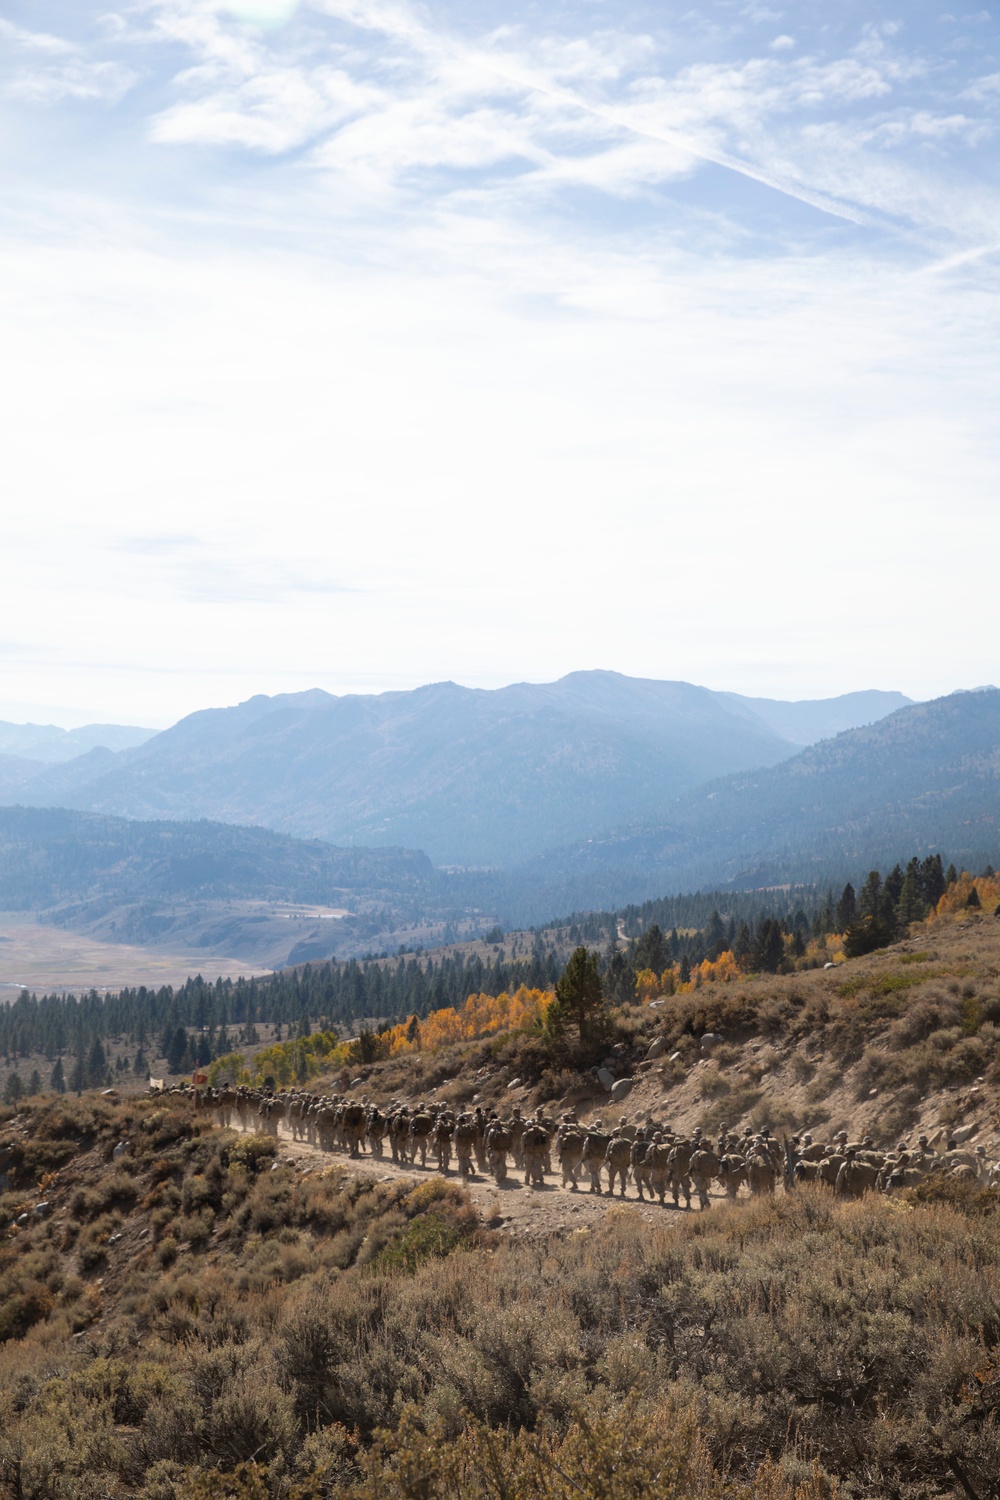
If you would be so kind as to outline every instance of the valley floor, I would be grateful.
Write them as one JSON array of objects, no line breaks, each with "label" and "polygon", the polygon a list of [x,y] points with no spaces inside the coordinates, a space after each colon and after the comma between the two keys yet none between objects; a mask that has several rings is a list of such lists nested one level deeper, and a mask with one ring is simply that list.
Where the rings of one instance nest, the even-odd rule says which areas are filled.
[{"label": "valley floor", "polygon": [[78,992],[92,988],[102,991],[143,986],[151,988],[182,985],[190,975],[200,972],[212,978],[266,973],[271,971],[245,958],[209,955],[192,949],[165,952],[129,944],[102,941],[56,926],[26,921],[24,913],[0,913],[0,1000],[14,998],[21,989],[52,993],[65,990]]}]

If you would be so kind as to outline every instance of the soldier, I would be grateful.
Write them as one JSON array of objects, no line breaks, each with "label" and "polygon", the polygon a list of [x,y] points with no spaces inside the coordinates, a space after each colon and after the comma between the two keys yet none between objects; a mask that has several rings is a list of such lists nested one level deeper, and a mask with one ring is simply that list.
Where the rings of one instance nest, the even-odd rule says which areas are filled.
[{"label": "soldier", "polygon": [[456,1151],[460,1176],[470,1178],[476,1175],[472,1164],[479,1128],[476,1120],[467,1113],[461,1113],[455,1125],[452,1136]]},{"label": "soldier", "polygon": [[511,1150],[512,1142],[511,1133],[508,1125],[498,1119],[492,1119],[487,1129],[485,1139],[485,1147],[488,1164],[497,1184],[501,1185],[506,1179],[507,1171],[507,1153]]},{"label": "soldier", "polygon": [[590,1193],[600,1195],[601,1191],[601,1172],[604,1165],[605,1155],[611,1136],[602,1130],[591,1128],[587,1133],[584,1144],[583,1165],[590,1177]]},{"label": "soldier", "polygon": [[443,1112],[437,1117],[432,1134],[434,1152],[437,1158],[439,1170],[446,1176],[450,1168],[453,1139],[454,1122],[448,1112]]},{"label": "soldier", "polygon": [[521,1137],[521,1149],[525,1175],[524,1182],[526,1186],[544,1186],[545,1163],[549,1147],[549,1135],[539,1121],[532,1119],[525,1124]]},{"label": "soldier", "polygon": [[625,1196],[631,1161],[632,1140],[618,1128],[612,1135],[606,1148],[605,1159],[609,1180],[608,1195],[613,1196],[616,1176],[620,1179],[620,1196]]},{"label": "soldier", "polygon": [[557,1151],[562,1177],[563,1189],[569,1183],[573,1192],[578,1190],[577,1175],[583,1161],[586,1136],[584,1131],[577,1125],[575,1115],[564,1115],[557,1131],[556,1137]]},{"label": "soldier", "polygon": [[709,1191],[711,1182],[718,1173],[721,1164],[719,1156],[703,1143],[699,1141],[698,1147],[691,1155],[689,1167],[690,1174],[698,1196],[700,1210],[703,1211],[710,1207],[710,1198]]},{"label": "soldier", "polygon": [[519,1104],[513,1104],[511,1116],[508,1126],[511,1136],[511,1152],[515,1168],[520,1169],[523,1165],[522,1140],[525,1124],[521,1117],[521,1113]]},{"label": "soldier", "polygon": [[635,1141],[632,1146],[630,1156],[630,1163],[639,1198],[644,1201],[644,1187],[649,1190],[650,1202],[654,1198],[650,1175],[651,1171],[650,1154],[653,1140],[648,1140],[645,1128],[640,1128],[637,1132]]}]

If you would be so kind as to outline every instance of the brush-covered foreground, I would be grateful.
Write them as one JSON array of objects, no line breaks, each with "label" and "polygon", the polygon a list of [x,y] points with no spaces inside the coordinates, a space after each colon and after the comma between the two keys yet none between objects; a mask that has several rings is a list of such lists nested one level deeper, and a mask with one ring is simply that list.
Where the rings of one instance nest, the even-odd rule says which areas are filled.
[{"label": "brush-covered foreground", "polygon": [[[588,1229],[514,1240],[483,1227],[461,1187],[437,1177],[373,1181],[362,1165],[291,1163],[275,1138],[219,1130],[182,1100],[83,1098],[24,1101],[0,1129],[0,1226],[0,1497],[4,1500],[313,1500],[635,1499],[820,1500],[824,1497],[1000,1497],[1000,1194],[977,1183],[943,1179],[897,1197],[843,1203],[813,1187],[650,1223],[625,1203]],[[765,1106],[776,1116],[826,1107],[828,1121],[891,1136],[903,1118],[976,1120],[986,1139],[995,1127],[1000,938],[985,917],[961,922],[840,970],[679,995],[663,1014],[621,1020],[645,1046],[651,1025],[680,1046],[684,1063],[638,1073],[635,1090],[674,1100],[678,1120],[724,1105],[730,1126]],[[499,1088],[539,1043],[513,1037],[485,1056],[479,1043],[449,1053],[439,1089]],[[368,1071],[367,1089],[411,1067],[415,1093],[427,1087],[430,1058],[417,1054]],[[710,1024],[722,1032],[728,1052],[696,1061],[685,1043]]]},{"label": "brush-covered foreground", "polygon": [[[735,1497],[995,1495],[1000,1466],[1000,1221],[995,1194],[952,1184],[955,1202],[920,1203],[873,1198],[845,1205],[816,1190],[721,1208],[652,1229],[626,1207],[610,1211],[599,1230],[516,1244],[482,1231],[460,1189],[439,1179],[372,1184],[337,1167],[315,1174],[275,1163],[276,1142],[209,1129],[182,1110],[85,1098],[27,1110],[4,1132],[17,1180],[42,1178],[48,1211],[35,1212],[38,1195],[16,1188],[3,1197],[4,1216],[28,1214],[4,1242],[0,1495],[34,1500],[310,1497],[721,1496]],[[120,1138],[130,1149],[110,1160]]]}]

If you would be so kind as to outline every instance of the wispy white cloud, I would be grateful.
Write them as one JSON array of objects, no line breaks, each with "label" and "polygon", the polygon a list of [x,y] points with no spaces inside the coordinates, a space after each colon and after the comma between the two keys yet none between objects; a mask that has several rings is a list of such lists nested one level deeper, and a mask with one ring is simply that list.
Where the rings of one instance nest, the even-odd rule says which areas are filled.
[{"label": "wispy white cloud", "polygon": [[217,536],[169,533],[108,538],[109,548],[143,560],[141,592],[148,598],[153,584],[155,592],[167,597],[194,603],[286,607],[299,596],[332,596],[349,591],[325,567],[294,565],[286,559],[236,552]]},{"label": "wispy white cloud", "polygon": [[66,99],[116,104],[136,82],[137,74],[119,59],[93,57],[69,39],[47,32],[20,27],[5,19],[0,19],[0,38],[9,48],[4,64],[0,64],[0,93],[12,99],[43,105],[50,105]]},{"label": "wispy white cloud", "polygon": [[[152,138],[159,143],[193,143],[240,146],[269,153],[281,153],[301,146],[344,121],[371,108],[374,94],[340,69],[316,68],[307,73],[293,68],[282,68],[210,89],[205,96],[175,106],[160,114],[152,124]],[[192,92],[199,93],[203,79],[196,69],[185,80]]]},{"label": "wispy white cloud", "polygon": [[[624,199],[689,175],[697,162],[730,170],[840,218],[887,227],[893,220],[939,231],[960,226],[968,214],[955,214],[955,186],[940,195],[929,179],[914,193],[912,160],[889,169],[877,156],[909,146],[980,145],[994,129],[991,119],[903,100],[933,73],[934,60],[902,45],[897,22],[869,23],[840,55],[796,54],[795,39],[782,34],[743,59],[676,65],[667,39],[619,28],[579,35],[530,34],[514,23],[473,38],[401,0],[319,0],[281,33],[255,36],[232,26],[225,11],[207,0],[147,0],[145,12],[154,37],[186,47],[192,63],[174,76],[179,99],[152,119],[151,136],[159,144],[229,145],[269,154],[308,149],[315,166],[383,206],[401,192],[411,203],[416,181],[423,199],[509,208],[573,186]],[[847,163],[837,162],[833,144],[850,149]]]},{"label": "wispy white cloud", "polygon": [[[15,0],[0,43],[4,123],[16,116],[35,154],[25,166],[9,130],[0,139],[5,392],[3,599],[30,644],[42,640],[74,692],[65,626],[37,598],[64,600],[77,661],[110,664],[148,719],[168,677],[177,713],[193,704],[179,672],[198,679],[201,702],[293,685],[552,676],[590,661],[766,692],[760,664],[781,659],[802,693],[845,689],[874,674],[919,694],[948,684],[967,643],[967,597],[989,597],[997,538],[996,331],[1000,208],[993,143],[1000,101],[986,47],[944,57],[940,29],[848,26],[847,7],[810,27],[808,8],[705,4],[690,12],[580,6],[481,12],[452,0],[307,0],[266,27],[222,0],[138,0],[107,17],[44,0]],[[118,113],[51,96],[45,123],[9,85],[23,71],[108,65],[136,79]],[[899,582],[938,604],[925,623],[898,609]],[[746,610],[751,569],[781,583]],[[608,607],[579,619],[579,588],[598,592]],[[986,636],[971,676],[990,678]],[[920,658],[905,682],[893,664]]]},{"label": "wispy white cloud", "polygon": [[44,32],[35,32],[18,26],[0,17],[0,37],[10,44],[31,51],[49,54],[64,55],[75,50],[72,44],[63,38]]}]

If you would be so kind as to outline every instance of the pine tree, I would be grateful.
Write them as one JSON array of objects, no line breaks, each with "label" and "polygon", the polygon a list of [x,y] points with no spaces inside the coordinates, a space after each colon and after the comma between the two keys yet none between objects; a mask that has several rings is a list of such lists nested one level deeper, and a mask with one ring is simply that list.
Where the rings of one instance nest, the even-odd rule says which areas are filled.
[{"label": "pine tree", "polygon": [[915,859],[910,862],[901,889],[897,911],[899,925],[903,927],[920,920],[927,914],[927,906],[923,897],[918,863]]},{"label": "pine tree", "polygon": [[845,886],[837,904],[835,917],[836,929],[839,933],[844,933],[853,922],[857,912],[857,903],[855,890],[849,881]]},{"label": "pine tree", "polygon": [[574,950],[556,987],[555,997],[546,1014],[546,1032],[554,1039],[562,1038],[571,1027],[575,1031],[581,1045],[585,1048],[605,1039],[610,1029],[610,1017],[604,999],[604,991],[597,956],[581,945]]},{"label": "pine tree", "polygon": [[79,1096],[87,1085],[86,1068],[82,1054],[78,1053],[75,1058],[70,1081],[70,1088]]},{"label": "pine tree", "polygon": [[34,1068],[30,1076],[28,1086],[28,1095],[35,1096],[42,1092],[42,1083],[40,1074],[37,1068]]},{"label": "pine tree", "polygon": [[170,1039],[164,1054],[167,1065],[167,1069],[170,1074],[180,1074],[184,1069],[184,1063],[188,1048],[187,1035],[183,1026],[178,1026]]},{"label": "pine tree", "polygon": [[904,879],[904,874],[898,862],[891,872],[886,876],[883,887],[885,893],[888,897],[894,914],[897,907]]},{"label": "pine tree", "polygon": [[714,962],[722,951],[725,945],[725,930],[718,910],[713,910],[704,934],[705,957]]},{"label": "pine tree", "polygon": [[759,927],[754,942],[752,960],[754,969],[761,972],[777,973],[784,957],[784,938],[780,922],[773,918],[764,918]]},{"label": "pine tree", "polygon": [[[612,935],[605,950],[602,966],[603,989],[611,1002],[619,1005],[629,1003],[635,998],[635,986],[636,970],[619,948],[616,935]],[[583,948],[575,951],[588,951]]]},{"label": "pine tree", "polygon": [[106,1082],[107,1070],[107,1062],[105,1050],[99,1036],[95,1036],[87,1060],[86,1071],[87,1087],[100,1087]]},{"label": "pine tree", "polygon": [[859,894],[857,909],[857,916],[862,919],[878,917],[881,894],[881,878],[878,870],[871,870]]},{"label": "pine tree", "polygon": [[921,889],[925,901],[931,910],[936,907],[946,888],[947,882],[943,868],[941,855],[939,853],[925,858],[920,868]]},{"label": "pine tree", "polygon": [[53,1066],[50,1077],[50,1088],[58,1094],[62,1094],[66,1092],[66,1084],[62,1060],[61,1058],[57,1057]]},{"label": "pine tree", "polygon": [[3,1096],[5,1103],[16,1105],[24,1095],[24,1086],[19,1074],[16,1069],[9,1073],[4,1087]]},{"label": "pine tree", "polygon": [[856,919],[844,930],[844,951],[846,957],[851,958],[875,951],[886,946],[894,940],[896,933],[896,911],[888,888],[883,888],[879,872],[874,870],[869,873],[859,896]]},{"label": "pine tree", "polygon": [[[660,927],[654,923],[637,939],[632,955],[633,968],[637,971],[649,969],[658,974],[667,966],[669,959],[667,945]],[[713,914],[718,920],[718,913]]]}]

